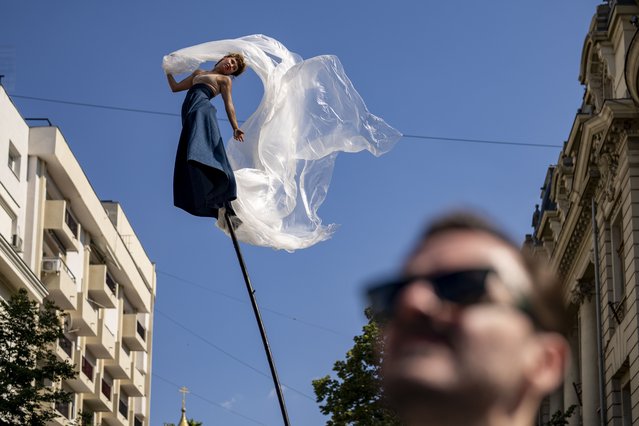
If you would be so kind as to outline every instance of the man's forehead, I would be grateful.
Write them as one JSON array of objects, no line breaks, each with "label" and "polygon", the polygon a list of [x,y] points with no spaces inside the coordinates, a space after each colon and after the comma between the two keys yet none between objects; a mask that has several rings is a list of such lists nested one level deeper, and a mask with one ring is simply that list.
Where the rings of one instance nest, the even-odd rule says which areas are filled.
[{"label": "man's forehead", "polygon": [[450,230],[435,235],[429,238],[425,242],[421,243],[409,258],[404,268],[406,274],[425,274],[448,270],[455,270],[476,267],[490,267],[494,269],[502,269],[504,264],[513,264],[518,265],[523,269],[521,258],[516,249],[500,239],[484,231],[470,230]]}]

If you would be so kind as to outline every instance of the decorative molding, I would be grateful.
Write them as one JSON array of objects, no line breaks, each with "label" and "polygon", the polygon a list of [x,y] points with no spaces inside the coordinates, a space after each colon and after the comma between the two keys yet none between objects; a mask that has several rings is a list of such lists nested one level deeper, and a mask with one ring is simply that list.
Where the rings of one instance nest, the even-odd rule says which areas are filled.
[{"label": "decorative molding", "polygon": [[[591,212],[591,208],[582,205],[579,214],[579,216],[570,236],[558,267],[558,274],[561,279],[564,280],[569,270],[573,264],[579,248],[583,241],[586,234],[586,231],[590,229]],[[582,198],[580,205],[586,201],[590,202],[590,198]]]},{"label": "decorative molding", "polygon": [[598,192],[602,192],[605,197],[608,201],[614,201],[616,189],[618,189],[618,185],[615,185],[619,163],[619,155],[613,148],[612,144],[605,144],[602,150],[597,157],[597,164],[601,175],[597,187]]},{"label": "decorative molding", "polygon": [[594,293],[594,283],[592,279],[578,279],[575,284],[571,291],[570,296],[571,303],[579,307],[585,300],[590,300]]}]

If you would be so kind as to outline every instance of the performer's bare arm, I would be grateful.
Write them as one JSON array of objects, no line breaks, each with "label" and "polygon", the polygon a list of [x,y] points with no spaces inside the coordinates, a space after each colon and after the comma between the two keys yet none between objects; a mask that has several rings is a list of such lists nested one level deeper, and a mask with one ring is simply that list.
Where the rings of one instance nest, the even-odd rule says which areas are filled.
[{"label": "performer's bare arm", "polygon": [[235,140],[242,142],[244,133],[241,129],[240,131],[237,121],[231,93],[232,85],[232,80],[228,76],[218,77],[218,81],[220,86],[220,90],[224,103],[227,115],[233,129],[233,136]]},{"label": "performer's bare arm", "polygon": [[179,82],[176,81],[172,74],[167,74],[167,80],[172,92],[177,92],[187,90],[191,88],[193,84],[193,79],[195,76],[204,72],[203,70],[197,69],[190,75],[181,81]]}]

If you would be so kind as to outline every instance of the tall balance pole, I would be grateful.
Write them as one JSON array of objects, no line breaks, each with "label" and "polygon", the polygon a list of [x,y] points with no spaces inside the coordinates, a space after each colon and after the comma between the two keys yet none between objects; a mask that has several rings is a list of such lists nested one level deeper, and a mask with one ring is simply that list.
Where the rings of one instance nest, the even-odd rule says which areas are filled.
[{"label": "tall balance pole", "polygon": [[596,203],[593,195],[591,204],[592,214],[593,241],[594,259],[595,291],[596,318],[597,336],[598,365],[599,383],[600,425],[607,425],[607,417],[605,401],[604,360],[604,356],[602,348],[602,331],[601,308],[601,293],[600,286],[599,263],[599,253],[598,242],[599,244],[598,229],[596,219]]},{"label": "tall balance pole", "polygon": [[224,215],[233,243],[242,272],[246,286],[248,292],[259,329],[275,387],[284,423],[285,426],[290,426],[288,415],[281,386],[275,366],[264,326],[255,296],[255,291],[252,286],[250,280],[236,236],[228,213],[225,208]]}]

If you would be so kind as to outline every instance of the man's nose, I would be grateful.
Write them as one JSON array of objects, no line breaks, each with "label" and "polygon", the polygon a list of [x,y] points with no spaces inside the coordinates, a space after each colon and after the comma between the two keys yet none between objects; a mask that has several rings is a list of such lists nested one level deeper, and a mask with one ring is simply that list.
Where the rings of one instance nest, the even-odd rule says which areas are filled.
[{"label": "man's nose", "polygon": [[395,314],[398,319],[409,320],[417,316],[428,317],[434,320],[446,322],[453,322],[457,315],[459,308],[454,304],[440,299],[431,283],[426,280],[416,280],[404,288],[396,300]]}]

